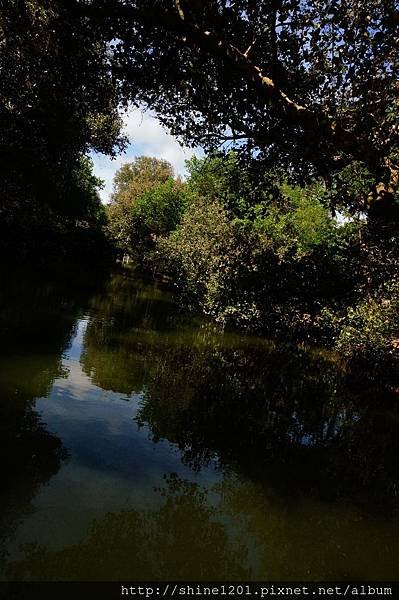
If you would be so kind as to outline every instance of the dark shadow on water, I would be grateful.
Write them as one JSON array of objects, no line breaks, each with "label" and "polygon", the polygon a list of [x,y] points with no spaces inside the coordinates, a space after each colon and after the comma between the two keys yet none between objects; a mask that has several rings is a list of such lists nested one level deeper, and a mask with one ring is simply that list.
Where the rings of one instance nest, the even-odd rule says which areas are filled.
[{"label": "dark shadow on water", "polygon": [[36,399],[48,395],[55,379],[68,376],[62,365],[62,354],[68,346],[75,331],[76,320],[83,311],[90,295],[102,285],[102,278],[78,278],[70,271],[36,273],[26,269],[7,267],[0,268],[0,338],[2,342],[0,352],[0,460],[1,475],[0,496],[0,558],[6,560],[5,545],[13,536],[22,518],[31,512],[31,503],[41,487],[47,483],[68,459],[68,451],[58,437],[48,431],[35,406]]}]

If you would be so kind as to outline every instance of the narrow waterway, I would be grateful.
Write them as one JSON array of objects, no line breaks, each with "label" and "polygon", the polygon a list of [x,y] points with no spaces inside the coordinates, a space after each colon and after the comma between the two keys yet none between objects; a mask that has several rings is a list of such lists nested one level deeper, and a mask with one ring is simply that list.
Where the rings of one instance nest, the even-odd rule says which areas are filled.
[{"label": "narrow waterway", "polygon": [[17,286],[3,285],[0,314],[2,340],[0,358],[0,439],[2,474],[0,501],[0,577],[4,580],[91,580],[200,579],[395,580],[399,572],[399,397],[394,393],[353,379],[336,356],[320,349],[289,346],[234,333],[220,333],[208,322],[182,314],[171,293],[136,278],[130,271],[117,271],[93,288],[51,281]]}]

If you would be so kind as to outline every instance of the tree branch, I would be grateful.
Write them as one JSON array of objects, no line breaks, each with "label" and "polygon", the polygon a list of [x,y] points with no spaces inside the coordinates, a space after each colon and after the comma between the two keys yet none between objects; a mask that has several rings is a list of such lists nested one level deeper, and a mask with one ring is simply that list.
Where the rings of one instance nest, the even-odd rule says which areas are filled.
[{"label": "tree branch", "polygon": [[370,144],[363,143],[353,132],[344,129],[339,121],[330,117],[320,107],[310,108],[297,102],[276,85],[275,81],[250,59],[246,54],[224,39],[222,35],[201,28],[194,20],[183,0],[174,0],[175,11],[151,11],[148,6],[143,8],[130,4],[122,4],[117,0],[95,0],[89,5],[72,0],[68,0],[67,4],[83,14],[90,14],[92,18],[103,19],[104,10],[107,15],[138,23],[146,27],[158,27],[178,36],[184,44],[198,48],[214,56],[218,56],[229,65],[235,75],[241,77],[256,90],[260,98],[273,107],[284,120],[295,127],[301,127],[304,133],[316,147],[323,145],[331,155],[336,155],[337,151],[347,153],[358,159],[375,166],[376,154]]},{"label": "tree branch", "polygon": [[307,107],[298,103],[276,85],[274,80],[262,71],[260,67],[254,64],[247,55],[218,35],[208,30],[202,30],[192,19],[188,11],[183,10],[181,0],[175,0],[178,7],[178,14],[175,19],[170,15],[155,15],[141,14],[141,19],[155,21],[161,26],[183,35],[182,41],[188,45],[193,45],[221,58],[230,63],[235,72],[243,77],[248,83],[256,88],[263,99],[277,110],[292,125],[302,127],[304,132],[320,143],[326,138],[334,148],[334,155],[337,149],[367,162],[369,157],[371,161],[375,161],[375,155],[370,148],[363,145],[355,134],[344,129],[338,120],[333,120],[320,109]]}]

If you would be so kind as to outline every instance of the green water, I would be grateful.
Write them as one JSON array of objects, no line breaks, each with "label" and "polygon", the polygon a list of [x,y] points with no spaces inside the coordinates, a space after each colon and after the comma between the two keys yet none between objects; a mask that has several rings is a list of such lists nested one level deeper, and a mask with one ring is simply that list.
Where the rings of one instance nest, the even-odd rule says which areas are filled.
[{"label": "green water", "polygon": [[233,333],[220,334],[207,322],[182,315],[171,293],[141,281],[128,271],[115,273],[92,285],[84,276],[79,283],[68,277],[30,282],[28,278],[1,281],[0,434],[2,477],[0,500],[0,579],[15,580],[276,579],[315,580],[399,579],[399,399],[397,393],[370,384],[362,374],[348,375],[337,357],[321,350],[279,344]]}]

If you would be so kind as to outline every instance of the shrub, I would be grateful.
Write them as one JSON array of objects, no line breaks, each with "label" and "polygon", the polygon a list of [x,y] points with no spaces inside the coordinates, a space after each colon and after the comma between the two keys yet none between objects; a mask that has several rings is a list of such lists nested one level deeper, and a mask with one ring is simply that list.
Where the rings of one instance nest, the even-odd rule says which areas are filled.
[{"label": "shrub", "polygon": [[146,192],[136,199],[130,210],[131,214],[131,223],[128,234],[129,238],[129,253],[143,266],[150,267],[153,263],[153,253],[159,236],[168,234],[175,229],[180,221],[186,205],[186,197],[183,187],[172,180],[168,181]]},{"label": "shrub", "polygon": [[170,236],[159,241],[157,249],[162,265],[175,281],[186,302],[216,319],[218,323],[294,336],[300,329],[308,331],[330,287],[331,280],[342,267],[339,261],[334,261],[327,250],[333,243],[337,227],[325,213],[325,209],[312,200],[311,209],[321,216],[318,222],[314,217],[305,218],[307,205],[298,201],[298,207],[292,204],[290,213],[279,214],[276,207],[272,216],[256,220],[231,218],[227,209],[218,201],[201,198],[192,202],[183,217],[180,226]]},{"label": "shrub", "polygon": [[371,369],[376,368],[390,357],[394,363],[398,359],[399,341],[399,281],[391,281],[372,294],[370,294],[356,305],[348,308],[343,325],[338,334],[336,345],[337,349],[353,362],[367,362]]},{"label": "shrub", "polygon": [[235,247],[234,229],[223,206],[216,201],[210,202],[201,198],[192,203],[183,217],[180,227],[167,238],[163,238],[158,245],[158,249],[168,270],[173,276],[180,290],[184,295],[186,300],[190,305],[200,307],[205,313],[217,316],[222,303],[222,297],[226,297],[226,287],[230,287],[234,278],[234,268],[240,258],[236,252],[242,253]]}]

